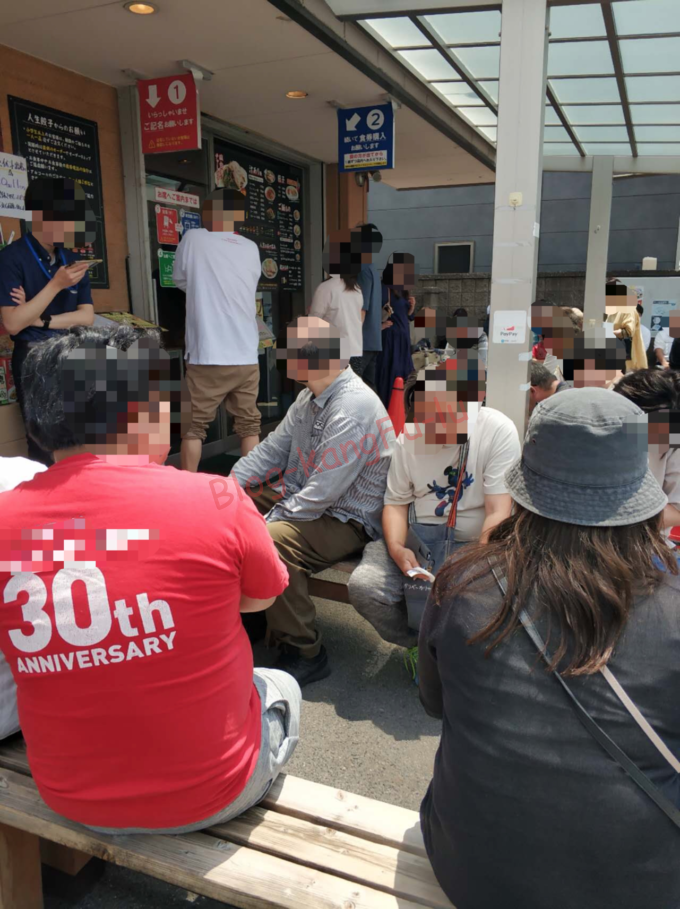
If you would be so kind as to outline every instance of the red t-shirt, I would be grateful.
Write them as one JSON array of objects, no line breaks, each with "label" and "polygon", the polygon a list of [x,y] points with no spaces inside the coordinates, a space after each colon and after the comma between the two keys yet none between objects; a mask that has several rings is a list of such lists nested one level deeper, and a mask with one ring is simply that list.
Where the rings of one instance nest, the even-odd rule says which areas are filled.
[{"label": "red t-shirt", "polygon": [[258,510],[234,481],[150,464],[115,464],[89,454],[70,457],[2,496],[0,538],[0,644],[17,682],[19,715],[35,782],[47,805],[64,816],[91,826],[165,828],[197,823],[224,809],[242,792],[258,759],[261,733],[261,706],[253,681],[253,654],[239,614],[240,594],[263,600],[281,594],[289,579]]},{"label": "red t-shirt", "polygon": [[532,355],[533,359],[538,360],[545,360],[547,356],[547,352],[542,341],[532,346]]}]

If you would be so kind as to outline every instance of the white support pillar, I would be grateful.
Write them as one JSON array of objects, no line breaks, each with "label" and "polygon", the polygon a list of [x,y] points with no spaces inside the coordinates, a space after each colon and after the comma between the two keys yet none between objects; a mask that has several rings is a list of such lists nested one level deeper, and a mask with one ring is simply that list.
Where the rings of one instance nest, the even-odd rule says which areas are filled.
[{"label": "white support pillar", "polygon": [[[527,417],[530,343],[529,314],[535,293],[540,226],[544,118],[545,114],[548,29],[547,0],[503,0],[502,19],[495,198],[487,402],[489,406],[502,411],[514,421],[523,439]],[[518,314],[510,323],[526,324],[525,341],[521,344],[494,342],[494,323],[497,318],[501,324],[505,312]]]},{"label": "white support pillar", "polygon": [[600,326],[604,317],[606,301],[605,294],[613,184],[614,161],[612,157],[598,157],[593,159],[589,231],[587,255],[584,308],[584,326],[593,320]]}]

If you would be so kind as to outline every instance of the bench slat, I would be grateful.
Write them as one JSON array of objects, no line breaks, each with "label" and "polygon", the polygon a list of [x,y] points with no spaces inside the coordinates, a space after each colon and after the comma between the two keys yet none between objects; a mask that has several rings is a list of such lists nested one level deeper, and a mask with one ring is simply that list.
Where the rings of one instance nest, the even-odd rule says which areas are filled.
[{"label": "bench slat", "polygon": [[403,851],[275,811],[254,808],[228,823],[211,828],[209,832],[230,842],[252,847],[303,865],[344,877],[350,880],[394,894],[435,909],[451,909],[452,905],[439,886],[427,858]]},{"label": "bench slat", "polygon": [[278,778],[261,804],[265,808],[296,817],[422,856],[427,856],[417,812],[350,793],[289,775],[282,774]]},{"label": "bench slat", "polygon": [[5,769],[0,775],[0,823],[22,830],[168,882],[174,885],[244,909],[386,909],[421,909],[418,904],[241,846],[237,846],[202,833],[179,836],[145,835],[111,837],[95,833],[52,812],[41,800],[33,779]]}]

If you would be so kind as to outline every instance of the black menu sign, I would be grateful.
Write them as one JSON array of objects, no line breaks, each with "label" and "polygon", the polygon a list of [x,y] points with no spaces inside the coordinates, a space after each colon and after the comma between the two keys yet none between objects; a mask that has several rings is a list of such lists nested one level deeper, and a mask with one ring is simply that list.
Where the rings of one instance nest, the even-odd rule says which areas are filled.
[{"label": "black menu sign", "polygon": [[94,244],[74,251],[84,257],[102,259],[102,263],[90,269],[91,286],[95,288],[109,288],[109,283],[103,208],[102,186],[97,123],[15,97],[8,97],[14,154],[26,157],[29,180],[43,176],[73,179],[82,185],[96,219],[96,238]]},{"label": "black menu sign", "polygon": [[246,200],[246,220],[238,232],[257,243],[262,263],[262,276],[259,286],[260,290],[303,290],[303,236],[302,171],[298,168],[228,144],[216,139],[214,143],[215,157],[215,171],[214,178],[216,187],[234,189],[242,193]]}]

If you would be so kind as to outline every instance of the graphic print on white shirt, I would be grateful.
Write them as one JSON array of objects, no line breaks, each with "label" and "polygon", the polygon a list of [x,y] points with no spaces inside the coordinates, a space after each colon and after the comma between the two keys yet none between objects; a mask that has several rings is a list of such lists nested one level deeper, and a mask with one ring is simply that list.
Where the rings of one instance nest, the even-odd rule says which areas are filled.
[{"label": "graphic print on white shirt", "polygon": [[[386,505],[409,505],[414,502],[417,523],[437,524],[446,522],[455,490],[460,445],[425,447],[417,424],[407,424],[393,451],[384,501]],[[513,422],[503,414],[490,408],[481,407],[474,427],[469,434],[470,443],[463,488],[458,506],[455,535],[456,541],[467,542],[479,539],[485,516],[485,495],[507,494],[504,478],[506,472],[521,455],[519,436]]]}]

